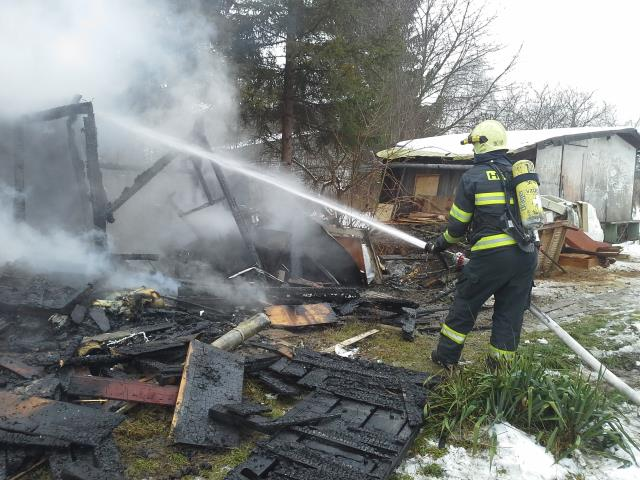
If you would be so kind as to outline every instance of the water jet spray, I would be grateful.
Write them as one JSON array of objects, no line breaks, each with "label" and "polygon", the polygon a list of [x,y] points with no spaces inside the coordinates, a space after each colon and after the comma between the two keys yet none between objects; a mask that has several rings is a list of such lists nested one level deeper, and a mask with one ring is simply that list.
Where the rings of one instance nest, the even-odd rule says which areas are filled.
[{"label": "water jet spray", "polygon": [[142,136],[161,144],[173,150],[210,161],[226,169],[257,180],[314,203],[339,212],[363,223],[374,229],[404,241],[420,249],[424,249],[426,242],[397,229],[378,221],[363,213],[317,195],[306,192],[296,187],[283,182],[282,178],[272,177],[240,163],[224,157],[218,153],[208,151],[198,146],[154,130],[116,115],[103,113],[99,116],[137,135]]}]

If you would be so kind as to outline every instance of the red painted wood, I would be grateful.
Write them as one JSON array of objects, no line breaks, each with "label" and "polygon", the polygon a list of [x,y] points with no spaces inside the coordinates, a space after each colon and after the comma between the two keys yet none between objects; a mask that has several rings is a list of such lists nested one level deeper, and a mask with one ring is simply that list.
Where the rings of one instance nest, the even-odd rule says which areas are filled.
[{"label": "red painted wood", "polygon": [[154,384],[148,384],[137,381],[123,380],[91,376],[72,376],[69,383],[68,393],[73,395],[104,398],[109,399],[151,404],[174,406],[178,395],[178,386],[162,386]]}]

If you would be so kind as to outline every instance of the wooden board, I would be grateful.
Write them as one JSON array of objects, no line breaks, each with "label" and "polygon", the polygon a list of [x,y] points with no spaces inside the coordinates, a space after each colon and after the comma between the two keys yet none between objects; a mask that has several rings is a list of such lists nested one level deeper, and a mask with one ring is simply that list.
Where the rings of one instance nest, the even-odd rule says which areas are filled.
[{"label": "wooden board", "polygon": [[237,429],[209,420],[209,408],[220,405],[241,403],[244,371],[243,358],[236,354],[224,351],[194,339],[190,344],[182,377],[171,428],[171,434],[175,443],[213,447],[219,448],[236,446],[240,438]]},{"label": "wooden board", "polygon": [[89,316],[91,317],[102,332],[107,332],[111,329],[110,322],[103,308],[94,307],[89,310]]},{"label": "wooden board", "polygon": [[163,386],[136,381],[90,376],[80,376],[76,375],[71,377],[68,385],[67,392],[72,395],[93,397],[142,403],[164,405],[171,406],[175,405],[178,393],[178,386]]},{"label": "wooden board", "polygon": [[319,303],[317,304],[312,304],[291,306],[281,305],[266,307],[265,312],[269,318],[273,326],[288,327],[301,327],[334,323],[338,320],[331,306],[327,303]]},{"label": "wooden board", "polygon": [[565,267],[575,268],[584,270],[592,268],[598,266],[599,262],[597,257],[591,255],[581,254],[568,253],[560,254],[559,260],[559,264]]},{"label": "wooden board", "polygon": [[98,445],[110,432],[125,419],[123,415],[101,411],[88,407],[34,397],[25,397],[6,392],[0,391],[0,428],[16,432],[34,435],[42,435],[79,444],[94,446]]},{"label": "wooden board", "polygon": [[349,346],[362,340],[380,331],[376,329],[372,329],[361,334],[350,338],[345,340],[325,349],[321,350],[324,353],[335,353],[336,348]]},{"label": "wooden board", "polygon": [[540,236],[541,248],[547,255],[539,255],[538,260],[538,270],[543,274],[547,274],[559,270],[549,258],[553,259],[553,261],[558,262],[559,257],[565,242],[565,238],[567,229],[567,221],[561,221],[545,225],[539,232]]},{"label": "wooden board", "polygon": [[414,193],[416,197],[427,196],[436,196],[438,193],[438,188],[440,175],[426,174],[417,174],[415,178],[415,184]]}]

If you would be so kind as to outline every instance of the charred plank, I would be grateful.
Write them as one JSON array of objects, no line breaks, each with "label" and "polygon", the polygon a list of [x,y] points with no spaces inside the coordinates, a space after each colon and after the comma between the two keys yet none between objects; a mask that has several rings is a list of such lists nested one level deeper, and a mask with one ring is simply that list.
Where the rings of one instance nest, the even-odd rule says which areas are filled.
[{"label": "charred plank", "polygon": [[209,409],[217,405],[240,403],[242,399],[244,365],[242,357],[236,354],[224,351],[194,339],[190,344],[176,404],[172,425],[171,433],[175,443],[215,447],[228,447],[236,445],[239,439],[238,432],[227,425],[209,421]]},{"label": "charred plank", "polygon": [[6,430],[20,433],[45,436],[85,445],[95,446],[117,426],[125,419],[122,415],[100,411],[87,407],[35,397],[24,397],[10,393],[0,391],[0,403],[2,411],[0,418],[0,428]]}]

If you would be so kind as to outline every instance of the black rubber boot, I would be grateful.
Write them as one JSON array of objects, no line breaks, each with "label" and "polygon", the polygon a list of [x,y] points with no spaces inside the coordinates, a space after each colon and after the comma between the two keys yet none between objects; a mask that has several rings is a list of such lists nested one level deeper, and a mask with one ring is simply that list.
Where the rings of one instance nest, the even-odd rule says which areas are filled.
[{"label": "black rubber boot", "polygon": [[457,366],[458,364],[457,362],[453,363],[449,362],[438,354],[437,350],[433,350],[431,353],[431,358],[432,362],[441,367],[451,370]]}]

